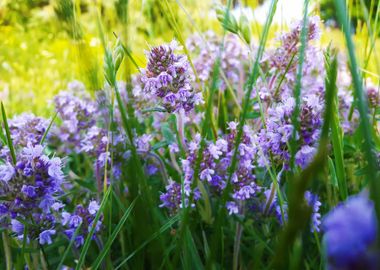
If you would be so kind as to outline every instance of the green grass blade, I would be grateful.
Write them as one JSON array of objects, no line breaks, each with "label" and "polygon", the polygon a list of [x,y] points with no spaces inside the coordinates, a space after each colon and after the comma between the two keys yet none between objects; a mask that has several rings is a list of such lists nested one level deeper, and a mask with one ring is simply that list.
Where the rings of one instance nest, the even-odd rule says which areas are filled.
[{"label": "green grass blade", "polygon": [[[332,144],[334,156],[334,162],[336,175],[341,199],[344,200],[348,197],[348,192],[345,173],[343,151],[343,133],[340,124],[338,112],[338,105],[337,92],[335,89],[333,112],[330,117],[331,117],[331,126]],[[326,62],[326,70],[328,75],[326,81],[326,89],[336,88],[336,84],[338,67],[337,59],[336,58],[328,64]]]},{"label": "green grass blade", "polygon": [[130,253],[130,255],[126,258],[119,264],[115,267],[115,270],[117,270],[119,269],[131,259],[140,251],[152,241],[158,237],[160,235],[167,230],[175,223],[179,220],[179,216],[177,215],[168,220],[157,232],[156,232],[152,235],[137,248],[137,249]]},{"label": "green grass blade", "polygon": [[57,270],[61,270],[62,268],[62,266],[73,245],[77,235],[78,235],[79,232],[82,225],[81,223],[76,229],[71,239],[70,240],[69,244],[64,252],[60,261],[56,269]]},{"label": "green grass blade", "polygon": [[7,118],[5,110],[3,103],[2,101],[1,103],[1,109],[4,126],[6,134],[8,148],[9,148],[13,163],[16,164],[16,156],[15,151],[12,140],[9,127]]},{"label": "green grass blade", "polygon": [[133,209],[137,199],[136,197],[131,204],[127,209],[117,225],[112,233],[112,234],[104,246],[103,249],[93,264],[91,268],[91,269],[95,270],[98,269],[102,261],[108,252],[109,252],[112,245],[118,234],[124,225]]},{"label": "green grass blade", "polygon": [[58,112],[56,112],[50,122],[49,125],[45,131],[42,138],[41,139],[40,144],[42,145],[44,142],[54,122],[58,114]]},{"label": "green grass blade", "polygon": [[[363,82],[360,74],[355,52],[355,47],[352,39],[349,25],[349,21],[346,20],[347,11],[343,0],[334,0],[335,6],[337,11],[338,19],[343,28],[345,38],[349,56],[352,79],[357,106],[360,116],[360,129],[363,140],[363,152],[368,163],[366,171],[367,178],[370,184],[370,197],[374,200],[378,221],[379,230],[380,228],[380,197],[377,195],[380,194],[380,188],[379,165],[374,155],[373,148],[372,128],[369,121],[367,100],[364,94],[363,87]],[[378,245],[380,245],[380,237],[378,237]]]},{"label": "green grass blade", "polygon": [[308,12],[309,0],[304,0],[304,10],[303,23],[301,33],[301,38],[300,36],[301,43],[299,51],[299,57],[296,78],[296,82],[293,93],[295,101],[295,106],[292,115],[291,120],[293,128],[292,135],[290,142],[290,155],[291,153],[290,162],[290,167],[294,174],[295,164],[295,157],[297,150],[297,133],[300,127],[300,123],[299,119],[301,102],[302,77],[303,73],[303,65],[305,58],[305,54],[307,45],[308,25]]},{"label": "green grass blade", "polygon": [[3,130],[3,128],[4,127],[0,126],[0,139],[3,145],[7,145],[7,140]]},{"label": "green grass blade", "polygon": [[101,215],[102,214],[110,196],[112,189],[112,185],[110,185],[107,190],[101,203],[100,208],[96,215],[94,221],[93,219],[93,224],[89,233],[87,236],[80,254],[78,261],[78,263],[75,269],[79,270],[81,269],[83,264],[84,264],[85,258],[87,254],[93,236],[95,232],[96,225]]}]

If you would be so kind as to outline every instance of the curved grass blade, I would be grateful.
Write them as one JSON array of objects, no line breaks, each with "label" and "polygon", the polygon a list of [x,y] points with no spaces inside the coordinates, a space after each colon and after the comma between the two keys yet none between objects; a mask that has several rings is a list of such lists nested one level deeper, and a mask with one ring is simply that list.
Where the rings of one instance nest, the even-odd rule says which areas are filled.
[{"label": "curved grass blade", "polygon": [[110,196],[112,189],[112,184],[111,184],[106,192],[104,197],[100,206],[100,208],[96,215],[95,219],[93,220],[93,224],[89,233],[87,236],[78,260],[78,263],[75,269],[80,270],[83,264],[89,248],[93,236],[95,232],[96,225],[100,218],[101,214],[102,214]]},{"label": "curved grass blade", "polygon": [[118,234],[127,220],[135,205],[137,198],[135,198],[131,204],[127,209],[117,225],[115,229],[110,237],[107,241],[103,248],[102,252],[99,255],[93,264],[91,268],[91,269],[96,270],[100,265],[102,261],[106,255],[110,250],[112,244],[116,238]]},{"label": "curved grass blade", "polygon": [[47,136],[47,135],[51,128],[58,114],[58,112],[56,112],[50,122],[49,125],[45,131],[42,138],[41,139],[40,144],[42,145],[44,142]]},{"label": "curved grass blade", "polygon": [[291,155],[290,162],[290,167],[294,174],[295,161],[295,157],[297,150],[297,133],[300,127],[300,122],[299,120],[301,101],[302,75],[303,75],[303,66],[307,44],[308,26],[308,12],[309,0],[305,0],[304,5],[304,10],[303,23],[301,33],[301,44],[299,52],[299,56],[297,72],[296,77],[296,84],[294,88],[293,94],[295,99],[295,106],[292,115],[291,120],[293,128],[292,134],[290,142],[290,151]]},{"label": "curved grass blade", "polygon": [[6,134],[7,142],[7,144],[9,148],[13,163],[16,164],[16,156],[15,151],[10,133],[10,131],[9,127],[5,110],[3,103],[2,101],[1,104],[1,109],[4,126]]},{"label": "curved grass blade", "polygon": [[61,270],[62,268],[62,266],[70,250],[73,245],[77,235],[78,235],[79,232],[82,224],[80,224],[76,229],[69,243],[69,244],[66,249],[56,269],[57,270]]},{"label": "curved grass blade", "polygon": [[3,145],[6,145],[7,144],[7,140],[3,130],[3,128],[4,127],[0,126],[0,139]]},{"label": "curved grass blade", "polygon": [[[347,11],[344,0],[334,0],[335,6],[337,11],[338,19],[343,28],[344,35],[346,40],[346,45],[348,50],[352,80],[354,87],[354,92],[357,106],[360,116],[360,129],[363,140],[363,144],[362,146],[368,165],[366,171],[367,179],[370,184],[370,196],[374,202],[378,221],[378,227],[380,230],[380,197],[377,195],[380,194],[380,182],[379,165],[374,155],[373,148],[372,128],[369,121],[368,112],[368,107],[366,97],[364,96],[362,76],[359,73],[359,68],[355,53],[355,47],[352,39],[348,20],[346,19],[347,15]],[[380,236],[378,236],[378,246],[380,246]]]},{"label": "curved grass blade", "polygon": [[117,270],[119,269],[131,259],[140,251],[147,245],[152,241],[157,238],[157,237],[168,229],[175,223],[179,220],[179,216],[177,215],[172,218],[166,223],[156,232],[152,235],[135,250],[126,258],[119,264],[115,267],[115,270]]}]

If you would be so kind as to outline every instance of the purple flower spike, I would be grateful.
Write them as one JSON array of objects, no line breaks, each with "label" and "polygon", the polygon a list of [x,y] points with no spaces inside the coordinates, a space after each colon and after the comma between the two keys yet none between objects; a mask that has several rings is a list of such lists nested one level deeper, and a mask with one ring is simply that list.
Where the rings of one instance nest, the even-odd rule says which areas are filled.
[{"label": "purple flower spike", "polygon": [[157,47],[153,47],[147,54],[148,60],[148,64],[141,77],[142,88],[146,96],[146,97],[155,96],[159,98],[163,107],[169,112],[176,112],[182,109],[186,112],[192,111],[195,105],[203,102],[203,101],[199,93],[195,93],[191,85],[193,81],[193,77],[191,74],[190,64],[185,55],[177,54],[173,52],[180,48],[175,40],[169,44],[165,44]]}]

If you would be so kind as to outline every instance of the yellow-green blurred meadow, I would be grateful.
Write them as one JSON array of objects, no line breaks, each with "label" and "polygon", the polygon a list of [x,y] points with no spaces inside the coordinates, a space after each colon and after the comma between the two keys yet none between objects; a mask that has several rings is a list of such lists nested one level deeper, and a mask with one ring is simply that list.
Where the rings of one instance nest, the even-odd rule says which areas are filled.
[{"label": "yellow-green blurred meadow", "polygon": [[[115,40],[115,34],[127,39],[133,55],[139,65],[144,65],[144,51],[152,44],[158,44],[178,37],[178,32],[185,40],[191,33],[202,32],[212,29],[220,33],[222,29],[216,18],[214,10],[215,2],[210,0],[176,0],[151,0],[131,1],[128,17],[128,30],[118,14],[117,5],[124,1],[75,1],[75,25],[71,25],[60,18],[57,11],[58,1],[27,1],[19,0],[13,1],[5,0],[0,3],[0,99],[4,101],[11,115],[30,110],[38,115],[49,116],[52,112],[48,102],[59,90],[64,89],[68,82],[75,80],[83,81],[89,89],[96,90],[103,85],[102,63],[103,55],[97,24],[98,12],[106,35],[106,38],[111,46]],[[357,51],[364,73],[377,83],[379,76],[379,42],[370,38],[365,22],[359,21],[355,39]],[[324,28],[321,42],[327,44],[331,43],[343,51],[345,47],[342,34],[338,29]],[[261,13],[258,1],[242,1],[246,12]],[[258,39],[262,25],[253,15],[251,22],[253,36]],[[286,25],[278,23],[271,28],[271,37]],[[319,10],[318,0],[314,5],[314,12]],[[73,32],[80,31],[76,38]],[[280,18],[286,11],[281,10]],[[119,76],[124,76],[120,71]],[[287,6],[285,0],[283,6]],[[372,44],[374,49],[370,49]]]}]

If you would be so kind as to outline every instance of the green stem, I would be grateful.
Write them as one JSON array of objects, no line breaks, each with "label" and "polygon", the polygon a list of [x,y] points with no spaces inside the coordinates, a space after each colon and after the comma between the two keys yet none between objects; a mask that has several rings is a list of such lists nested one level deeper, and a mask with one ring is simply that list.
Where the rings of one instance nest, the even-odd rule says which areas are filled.
[{"label": "green stem", "polygon": [[7,232],[3,232],[2,235],[3,241],[4,253],[5,251],[6,268],[8,270],[12,270],[12,256],[10,248],[8,235],[5,233]]}]

